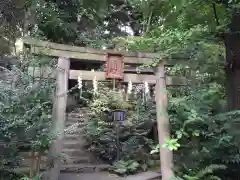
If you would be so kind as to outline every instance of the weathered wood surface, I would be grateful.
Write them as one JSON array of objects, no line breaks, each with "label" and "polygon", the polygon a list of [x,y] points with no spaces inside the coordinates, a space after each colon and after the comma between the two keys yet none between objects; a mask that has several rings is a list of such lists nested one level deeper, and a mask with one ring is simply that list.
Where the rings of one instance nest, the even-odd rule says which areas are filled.
[{"label": "weathered wood surface", "polygon": [[126,57],[131,57],[146,58],[150,58],[157,57],[160,55],[156,53],[138,52],[121,51],[109,50],[98,50],[91,48],[82,47],[67,45],[62,44],[54,43],[47,41],[43,41],[26,37],[22,39],[24,44],[32,45],[38,47],[45,47],[47,48],[60,50],[76,52],[87,53],[96,54],[100,54],[105,55],[106,53],[115,54],[120,54]]},{"label": "weathered wood surface", "polygon": [[[35,46],[31,48],[31,53],[35,54],[39,54],[51,56],[58,56],[75,59],[76,60],[80,60],[97,61],[101,61],[105,62],[105,55],[103,54],[99,54],[80,52],[63,50],[53,49],[42,47],[37,47]],[[142,64],[151,61],[151,58],[147,58],[131,57],[126,57],[128,56],[124,57],[124,63],[129,64]]]},{"label": "weathered wood surface", "polygon": [[49,154],[49,163],[51,166],[49,174],[49,180],[58,180],[58,176],[60,172],[61,158],[59,158],[62,152],[63,141],[65,124],[66,118],[66,113],[67,99],[69,72],[70,64],[70,60],[66,58],[59,58],[58,60],[57,75],[56,83],[57,83],[55,99],[53,108],[53,112],[52,123],[53,133],[56,133],[57,137],[56,138],[51,146]]},{"label": "weathered wood surface", "polygon": [[156,107],[157,115],[158,135],[160,147],[160,159],[161,168],[162,180],[169,180],[173,175],[173,153],[167,148],[163,148],[161,147],[165,142],[166,140],[170,139],[170,124],[167,111],[168,101],[166,85],[166,80],[165,75],[164,66],[158,66],[156,69],[156,79],[157,77],[156,86]]},{"label": "weathered wood surface", "polygon": [[[106,80],[103,72],[80,70],[69,70],[69,79],[73,79],[77,80],[79,75],[81,75],[83,80],[93,80],[93,79],[96,75],[96,79],[99,81],[104,81]],[[156,84],[156,79],[158,78],[154,75],[135,74],[125,73],[124,76],[123,82],[129,82],[131,79],[132,83],[142,83],[147,82],[150,84]],[[28,69],[29,75],[36,77],[52,78],[56,77],[56,72],[52,71],[52,69],[48,67],[40,68],[35,67],[31,67]],[[184,77],[166,76],[166,82],[168,86],[183,86],[187,85],[187,79]]]},{"label": "weathered wood surface", "polygon": [[46,41],[42,41],[34,39],[27,38],[23,38],[23,43],[30,46],[30,52],[34,54],[41,54],[50,56],[63,57],[81,60],[96,61],[106,61],[105,58],[106,53],[115,54],[120,54],[124,56],[124,63],[127,64],[140,64],[147,63],[153,59],[154,58],[158,58],[159,54],[155,53],[135,52],[116,51],[112,50],[98,50],[89,48],[73,46],[61,44],[53,43]]}]

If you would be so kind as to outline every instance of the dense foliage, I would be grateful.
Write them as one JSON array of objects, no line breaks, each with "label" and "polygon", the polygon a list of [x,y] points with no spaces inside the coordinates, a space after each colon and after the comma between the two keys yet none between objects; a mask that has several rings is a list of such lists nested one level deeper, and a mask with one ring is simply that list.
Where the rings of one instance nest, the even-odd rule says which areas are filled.
[{"label": "dense foliage", "polygon": [[[226,77],[224,73],[225,57],[224,34],[231,33],[227,26],[232,15],[239,12],[239,0],[145,0],[74,0],[70,1],[48,0],[2,0],[0,4],[0,49],[1,55],[8,54],[17,37],[28,35],[37,38],[62,43],[101,48],[103,47],[138,51],[157,52],[161,55],[144,66],[156,66],[161,59],[167,59],[169,63],[177,64],[167,73],[171,75],[184,75],[188,77],[190,86],[186,87],[173,88],[169,87],[169,115],[172,127],[172,138],[166,146],[177,150],[174,158],[177,174],[185,179],[203,179],[207,172],[218,168],[222,169],[224,164],[227,168],[213,173],[224,178],[237,179],[239,175],[239,146],[237,129],[238,111],[227,113],[225,90]],[[87,136],[93,144],[89,149],[102,158],[113,163],[116,159],[115,134],[112,122],[98,124],[109,120],[106,113],[117,105],[126,105],[128,110],[127,122],[132,122],[132,124],[121,125],[122,136],[121,141],[123,148],[120,161],[114,165],[118,167],[125,167],[123,173],[128,173],[137,169],[142,169],[137,165],[147,161],[138,160],[136,155],[139,150],[135,142],[147,147],[146,154],[147,159],[151,159],[149,154],[152,142],[144,138],[149,129],[145,130],[138,128],[141,123],[134,120],[138,119],[146,122],[156,118],[148,113],[154,110],[154,106],[149,106],[147,110],[141,104],[136,106],[136,99],[126,103],[120,95],[113,92],[111,98],[118,96],[119,103],[100,92],[89,105],[92,111],[91,120],[87,127]],[[47,114],[48,105],[43,110],[24,119],[18,118],[25,116],[20,110],[24,109],[24,113],[28,112],[39,98],[39,103],[42,107],[45,103],[39,95],[48,91],[48,86],[42,90],[34,89],[34,94],[24,95],[29,99],[29,105],[24,104],[22,99],[14,98],[20,89],[11,90],[4,84],[3,91],[4,103],[10,103],[13,113],[7,112],[6,108],[10,106],[4,106],[3,111],[10,121],[2,121],[1,130],[7,140],[19,136],[14,134],[5,132],[13,132],[18,125],[25,128],[36,118],[39,123],[42,115]],[[127,162],[128,154],[134,161]],[[38,135],[33,133],[32,137],[35,141]],[[21,89],[28,87],[23,82]],[[6,92],[15,95],[7,97]],[[105,149],[106,143],[111,148]],[[24,134],[18,137],[24,138]],[[202,170],[206,173],[198,172]]]},{"label": "dense foliage", "polygon": [[[226,104],[224,92],[224,88],[216,83],[205,84],[201,83],[201,88],[198,84],[193,88],[174,89],[169,89],[169,115],[172,127],[172,139],[166,142],[165,147],[175,149],[174,158],[175,168],[176,174],[185,179],[190,180],[191,178],[206,179],[216,178],[215,175],[222,177],[234,178],[238,177],[238,173],[240,152],[237,139],[239,135],[237,128],[234,128],[238,122],[239,112],[235,111],[230,113],[226,113]],[[156,116],[155,105],[150,101],[145,102],[142,96],[136,96],[137,100],[133,98],[127,103],[121,93],[110,90],[106,88],[100,88],[98,95],[90,103],[91,116],[86,125],[86,137],[89,143],[88,147],[90,151],[103,160],[108,162],[113,163],[113,170],[120,174],[126,174],[135,172],[139,170],[145,170],[155,164],[158,158],[159,146],[148,136]],[[127,110],[127,115],[126,122],[120,125],[121,159],[119,162],[116,158],[116,128],[109,115],[110,110],[122,108]],[[106,90],[110,93],[106,95]],[[188,158],[185,157],[188,153]]]},{"label": "dense foliage", "polygon": [[[126,174],[135,172],[139,170],[145,170],[154,164],[154,157],[150,155],[150,152],[153,147],[154,142],[149,135],[153,126],[156,117],[155,113],[154,104],[150,101],[146,102],[138,97],[141,92],[137,92],[128,102],[126,100],[121,92],[117,92],[105,87],[100,89],[98,93],[94,98],[90,104],[91,115],[86,125],[85,131],[85,135],[89,143],[87,148],[96,155],[96,156],[109,163],[113,163],[114,167],[113,170],[120,174]],[[126,110],[126,118],[124,122],[113,122],[110,115],[111,111],[116,109],[122,109]],[[119,135],[120,147],[120,156],[117,160],[117,144],[116,140],[118,134]],[[107,94],[104,92],[110,92]]]},{"label": "dense foliage", "polygon": [[[212,164],[224,165],[229,168],[227,171],[220,171],[219,174],[226,177],[235,179],[238,175],[235,170],[239,168],[239,148],[237,140],[238,135],[237,131],[234,127],[239,118],[239,112],[225,113],[226,109],[223,90],[218,84],[210,84],[206,87],[202,87],[192,91],[187,95],[180,96],[171,98],[170,101],[169,113],[172,125],[173,137],[178,140],[178,143],[182,146],[175,152],[175,163],[179,165],[175,168],[180,168],[182,172],[189,173],[193,173],[194,171],[202,169]],[[188,154],[188,158],[186,160],[186,154]]]},{"label": "dense foliage", "polygon": [[1,152],[0,161],[1,163],[0,168],[1,174],[3,177],[6,170],[11,172],[13,168],[17,168],[23,159],[21,152],[38,152],[42,153],[48,148],[53,136],[50,131],[52,108],[52,97],[54,88],[54,81],[45,79],[38,80],[28,75],[27,71],[25,71],[14,66],[11,71],[2,67],[1,66],[0,95],[0,128]]}]

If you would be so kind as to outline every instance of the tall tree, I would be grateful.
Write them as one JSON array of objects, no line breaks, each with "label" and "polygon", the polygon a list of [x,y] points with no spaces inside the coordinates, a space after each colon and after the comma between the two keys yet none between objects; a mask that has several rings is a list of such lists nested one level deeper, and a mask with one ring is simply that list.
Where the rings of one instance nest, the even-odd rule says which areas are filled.
[{"label": "tall tree", "polygon": [[240,30],[240,13],[239,15],[238,9],[234,9],[230,24],[229,25],[229,30],[226,34],[224,38],[225,38],[226,52],[226,60],[227,64],[226,66],[227,82],[228,102],[229,110],[240,110],[240,59],[240,51],[239,53],[240,38],[239,34]]}]

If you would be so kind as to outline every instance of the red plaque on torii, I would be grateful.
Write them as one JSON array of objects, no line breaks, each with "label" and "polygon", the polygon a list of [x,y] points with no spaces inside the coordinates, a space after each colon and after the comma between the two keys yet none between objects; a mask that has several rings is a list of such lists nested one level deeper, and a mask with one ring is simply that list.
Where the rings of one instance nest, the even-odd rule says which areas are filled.
[{"label": "red plaque on torii", "polygon": [[116,54],[106,53],[105,59],[106,57],[105,72],[105,78],[116,79],[123,79],[124,77],[124,67],[123,56],[119,54]]}]

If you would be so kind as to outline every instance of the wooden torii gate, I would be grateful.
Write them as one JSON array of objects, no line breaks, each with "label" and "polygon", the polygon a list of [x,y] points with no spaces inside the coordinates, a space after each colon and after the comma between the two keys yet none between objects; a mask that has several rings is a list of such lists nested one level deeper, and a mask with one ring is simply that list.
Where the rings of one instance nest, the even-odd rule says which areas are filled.
[{"label": "wooden torii gate", "polygon": [[[155,53],[118,52],[110,50],[98,50],[81,47],[71,46],[25,38],[23,42],[26,48],[29,48],[30,52],[34,54],[40,54],[50,56],[58,57],[58,63],[55,75],[57,81],[56,96],[54,103],[53,116],[53,128],[59,135],[52,145],[51,151],[51,155],[54,156],[61,153],[62,147],[62,141],[64,134],[64,129],[66,114],[66,110],[68,86],[68,80],[73,79],[77,80],[79,75],[81,75],[83,80],[92,80],[95,76],[99,82],[106,80],[104,72],[95,72],[83,70],[71,70],[70,65],[71,61],[81,61],[88,62],[92,61],[105,62],[106,58],[105,57],[106,53],[115,54],[122,54],[124,65],[128,64],[139,65],[149,62],[154,58],[158,58],[159,55]],[[181,77],[173,77],[165,76],[165,71],[164,67],[167,63],[161,62],[154,70],[154,75],[134,74],[123,74],[122,82],[142,83],[147,82],[150,84],[155,84],[156,107],[157,117],[159,143],[164,144],[166,139],[170,138],[169,120],[167,112],[168,101],[166,87],[168,85],[186,85],[186,79]],[[160,148],[160,156],[162,179],[167,180],[173,176],[172,152],[166,148]],[[50,180],[57,180],[60,172],[60,161],[58,158],[52,160],[52,167],[50,173]],[[42,71],[50,71],[46,69]],[[36,77],[39,72],[34,75]]]}]

